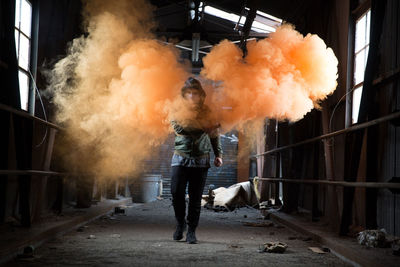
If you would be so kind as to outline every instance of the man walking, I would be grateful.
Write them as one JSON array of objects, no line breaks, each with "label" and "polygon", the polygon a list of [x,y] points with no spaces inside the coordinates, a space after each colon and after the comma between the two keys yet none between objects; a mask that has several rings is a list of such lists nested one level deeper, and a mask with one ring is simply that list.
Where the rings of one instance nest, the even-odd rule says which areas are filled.
[{"label": "man walking", "polygon": [[[172,200],[177,223],[176,230],[173,235],[173,239],[177,241],[183,239],[183,234],[188,224],[188,231],[186,237],[187,243],[192,244],[197,243],[195,232],[200,218],[201,204],[202,195],[210,165],[210,152],[212,149],[215,155],[214,165],[218,167],[222,166],[222,150],[220,138],[218,130],[219,125],[212,125],[209,119],[211,113],[208,107],[204,104],[206,94],[198,80],[190,77],[185,83],[181,90],[181,94],[185,104],[195,116],[188,122],[182,122],[174,120],[171,123],[175,133],[175,148],[171,163],[172,169],[171,188]],[[187,219],[187,224],[185,220],[186,210],[185,196],[187,184],[188,185],[189,203]]]}]

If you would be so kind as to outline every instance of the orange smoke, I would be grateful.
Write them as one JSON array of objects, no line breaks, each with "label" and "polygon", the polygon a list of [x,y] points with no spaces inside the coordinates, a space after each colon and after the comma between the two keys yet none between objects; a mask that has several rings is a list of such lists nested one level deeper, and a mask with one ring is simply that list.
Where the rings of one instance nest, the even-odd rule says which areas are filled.
[{"label": "orange smoke", "polygon": [[57,109],[56,120],[66,128],[67,141],[64,158],[73,172],[88,172],[103,177],[119,177],[140,172],[142,160],[154,154],[154,147],[163,142],[170,132],[168,117],[168,108],[180,94],[180,89],[188,75],[183,65],[178,62],[179,53],[175,47],[162,44],[154,39],[150,32],[152,24],[151,7],[144,1],[106,1],[95,0],[87,2],[85,8],[88,36],[75,39],[70,46],[68,55],[57,63],[51,73],[49,89],[52,93]]},{"label": "orange smoke", "polygon": [[[57,108],[56,119],[66,130],[64,157],[71,171],[86,172],[103,177],[118,177],[140,173],[142,166],[142,161],[152,156],[156,147],[163,142],[171,131],[168,122],[172,119],[192,123],[195,113],[186,108],[180,95],[180,89],[189,74],[185,65],[179,62],[179,53],[175,47],[162,44],[155,40],[150,32],[154,24],[151,14],[152,8],[145,0],[128,1],[114,1],[92,0],[86,2],[84,14],[87,37],[76,38],[70,45],[67,56],[56,63],[49,77],[49,91]],[[248,43],[248,55],[243,60],[241,49],[227,41],[220,42],[204,59],[203,82],[207,95],[206,101],[216,118],[207,118],[198,123],[206,127],[213,126],[219,121],[226,131],[236,127],[250,127],[251,123],[265,117],[296,120],[301,118],[336,88],[337,61],[331,49],[327,49],[323,41],[315,35],[302,36],[289,26],[283,26],[267,39]]]},{"label": "orange smoke", "polygon": [[332,50],[326,47],[325,43],[316,35],[309,34],[304,37],[287,24],[278,29],[267,38],[259,41],[252,41],[247,44],[248,55],[242,59],[242,51],[234,44],[226,40],[217,45],[203,60],[204,66],[202,73],[206,78],[223,83],[212,99],[212,105],[218,113],[221,124],[227,129],[239,126],[249,121],[267,117],[282,120],[287,119],[293,121],[299,120],[314,107],[318,107],[318,103],[334,91],[337,85],[337,66],[338,62]]}]

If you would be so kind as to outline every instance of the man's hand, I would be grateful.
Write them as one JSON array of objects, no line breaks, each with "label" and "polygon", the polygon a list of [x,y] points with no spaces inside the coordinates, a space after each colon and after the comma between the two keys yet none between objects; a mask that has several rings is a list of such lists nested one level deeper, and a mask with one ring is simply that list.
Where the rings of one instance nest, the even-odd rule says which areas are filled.
[{"label": "man's hand", "polygon": [[215,157],[214,164],[217,168],[218,167],[222,166],[223,162],[222,158],[220,157]]}]

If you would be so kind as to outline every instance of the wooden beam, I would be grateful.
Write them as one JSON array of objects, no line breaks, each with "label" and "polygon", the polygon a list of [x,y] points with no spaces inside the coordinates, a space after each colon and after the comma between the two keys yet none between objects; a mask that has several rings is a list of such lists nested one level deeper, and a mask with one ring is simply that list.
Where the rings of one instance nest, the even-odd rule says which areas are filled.
[{"label": "wooden beam", "polygon": [[296,179],[274,178],[268,178],[262,177],[264,178],[255,178],[264,181],[273,182],[292,183],[305,184],[309,184],[311,185],[316,184],[332,186],[354,187],[363,188],[376,188],[387,189],[391,188],[396,189],[400,189],[400,183],[378,182],[358,182],[336,181],[321,180],[307,179]]}]

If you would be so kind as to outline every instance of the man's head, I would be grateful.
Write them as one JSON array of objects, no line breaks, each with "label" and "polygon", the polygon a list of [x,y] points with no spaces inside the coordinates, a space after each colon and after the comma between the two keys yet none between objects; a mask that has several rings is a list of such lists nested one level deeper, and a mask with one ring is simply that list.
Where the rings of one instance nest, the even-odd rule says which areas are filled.
[{"label": "man's head", "polygon": [[196,108],[198,108],[202,106],[203,105],[206,94],[202,87],[200,82],[196,79],[192,77],[189,77],[186,81],[184,85],[181,90],[182,97],[192,106]]}]

